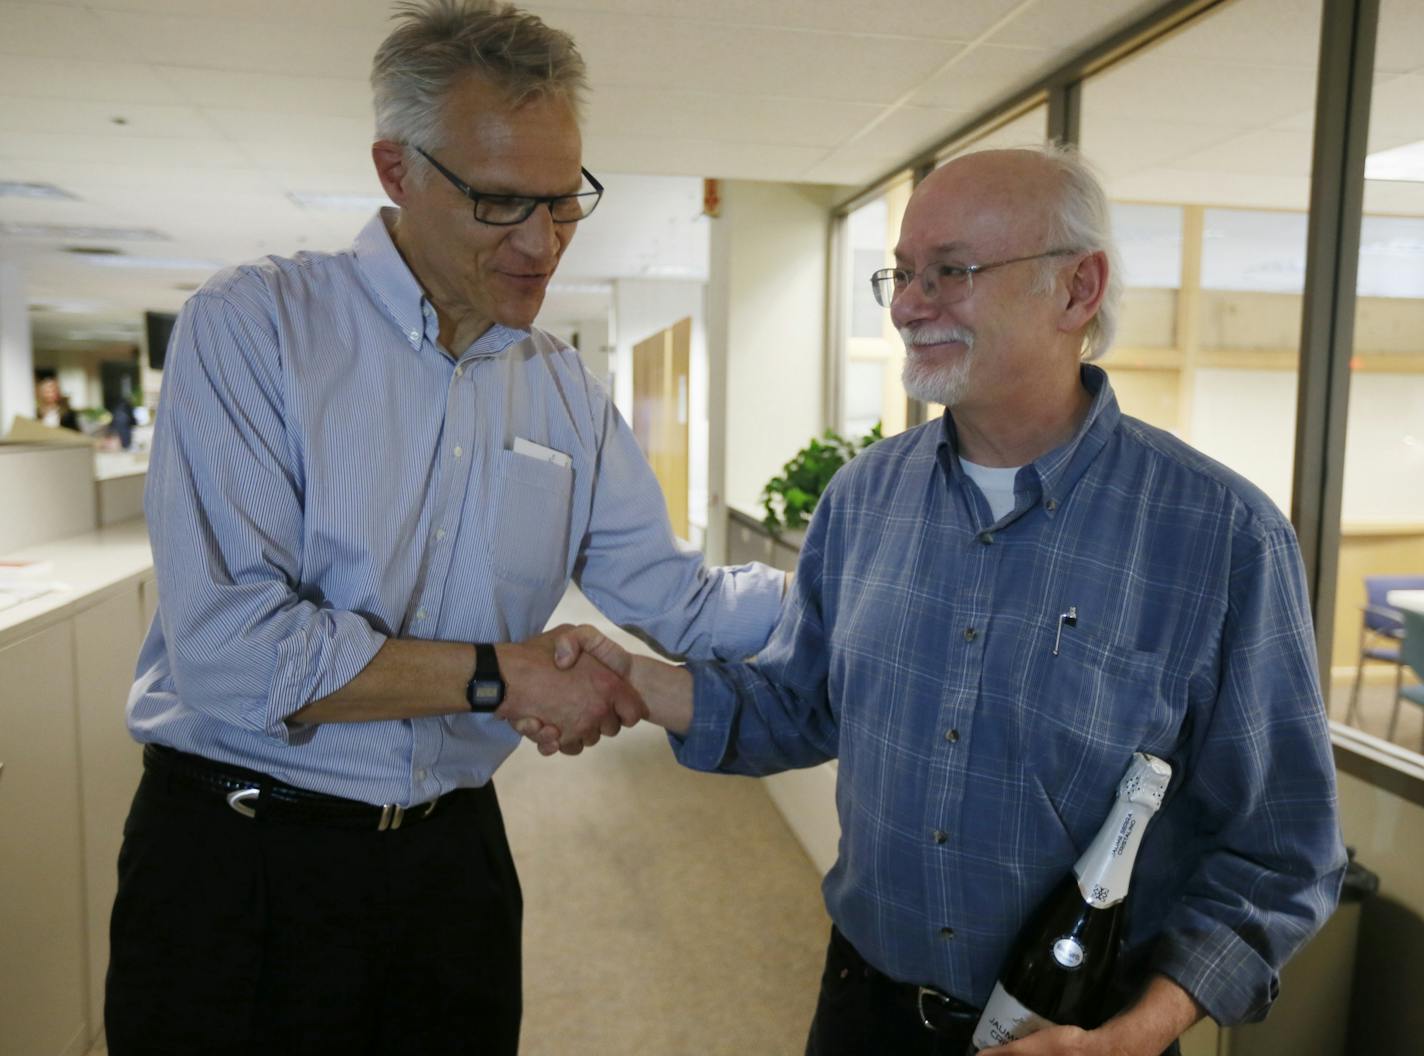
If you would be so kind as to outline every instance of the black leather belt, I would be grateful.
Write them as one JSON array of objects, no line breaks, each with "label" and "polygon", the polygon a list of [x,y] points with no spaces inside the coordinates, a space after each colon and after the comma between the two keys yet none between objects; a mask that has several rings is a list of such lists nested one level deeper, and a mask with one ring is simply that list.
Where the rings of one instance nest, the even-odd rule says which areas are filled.
[{"label": "black leather belt", "polygon": [[838,929],[833,926],[832,941],[839,949],[843,957],[859,965],[865,976],[877,983],[882,994],[889,992],[895,1005],[908,1011],[913,1010],[925,1028],[933,1033],[968,1039],[981,1014],[981,1009],[931,987],[902,982],[887,975],[870,964]]},{"label": "black leather belt", "polygon": [[264,774],[150,743],[144,747],[144,767],[147,772],[163,779],[171,790],[183,790],[223,803],[245,817],[388,832],[430,817],[438,807],[463,794],[478,794],[479,789],[457,789],[427,804],[406,808],[394,804],[376,805],[296,788],[279,782]]}]

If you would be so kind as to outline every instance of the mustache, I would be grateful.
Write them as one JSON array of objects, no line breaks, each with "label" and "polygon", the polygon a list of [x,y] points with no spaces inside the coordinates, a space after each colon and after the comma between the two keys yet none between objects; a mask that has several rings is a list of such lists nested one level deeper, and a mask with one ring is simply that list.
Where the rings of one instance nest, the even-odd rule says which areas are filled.
[{"label": "mustache", "polygon": [[932,345],[953,342],[963,343],[967,350],[972,350],[975,337],[973,330],[957,326],[941,327],[931,326],[905,326],[897,329],[908,351],[916,345]]}]

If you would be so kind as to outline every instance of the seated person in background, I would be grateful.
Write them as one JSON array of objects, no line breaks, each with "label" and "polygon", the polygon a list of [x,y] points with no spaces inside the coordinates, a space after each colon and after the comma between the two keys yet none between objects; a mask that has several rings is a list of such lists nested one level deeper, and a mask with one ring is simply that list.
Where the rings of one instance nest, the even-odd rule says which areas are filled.
[{"label": "seated person in background", "polygon": [[79,431],[78,417],[70,407],[67,397],[62,394],[56,377],[52,375],[40,376],[36,383],[36,419],[45,425]]},{"label": "seated person in background", "polygon": [[[1345,862],[1336,816],[1335,780],[1302,565],[1291,524],[1255,486],[1166,433],[1120,413],[1106,372],[1086,362],[1110,346],[1120,288],[1104,190],[1076,155],[1055,149],[968,154],[932,172],[915,190],[904,217],[894,267],[872,278],[908,348],[903,381],[913,397],[947,405],[943,418],[874,444],[831,480],[809,527],[787,610],[756,663],[672,665],[626,654],[588,627],[575,643],[630,680],[689,768],[756,775],[838,759],[839,858],[823,883],[833,930],[807,1054],[962,1054],[1017,931],[1096,833],[1133,751],[1149,751],[1173,764],[1173,782],[1139,855],[1127,941],[1110,1017],[1093,1031],[1059,1026],[991,1051],[996,1055],[1157,1056],[1204,1013],[1227,1025],[1263,1018],[1276,995],[1281,966],[1333,912]],[[920,1019],[920,986],[939,991],[923,1004],[932,1026]]]}]

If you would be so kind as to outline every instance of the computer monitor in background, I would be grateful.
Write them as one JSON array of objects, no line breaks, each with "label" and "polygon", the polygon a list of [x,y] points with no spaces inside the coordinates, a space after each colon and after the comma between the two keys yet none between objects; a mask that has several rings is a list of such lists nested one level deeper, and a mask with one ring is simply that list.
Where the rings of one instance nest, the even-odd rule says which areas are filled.
[{"label": "computer monitor in background", "polygon": [[166,352],[176,317],[175,313],[145,312],[148,364],[150,369],[162,371]]}]

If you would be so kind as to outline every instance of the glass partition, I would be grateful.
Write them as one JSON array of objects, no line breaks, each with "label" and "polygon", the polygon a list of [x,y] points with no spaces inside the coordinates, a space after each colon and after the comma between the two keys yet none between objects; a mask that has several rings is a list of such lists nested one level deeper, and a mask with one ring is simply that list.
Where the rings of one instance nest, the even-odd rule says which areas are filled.
[{"label": "glass partition", "polygon": [[1382,0],[1369,130],[1356,300],[1331,665],[1331,716],[1415,751],[1424,751],[1424,710],[1408,690],[1420,682],[1420,672],[1392,660],[1401,626],[1391,608],[1424,604],[1424,595],[1391,595],[1385,577],[1424,589],[1424,108],[1424,82],[1419,45],[1420,11],[1414,0]]},{"label": "glass partition", "polygon": [[1175,434],[1251,479],[1285,510],[1290,508],[1305,246],[1321,5],[1319,0],[1241,0],[1209,10],[1167,38],[1083,81],[1081,150],[1101,171],[1112,200],[1127,286],[1117,344],[1102,361],[1125,411]]}]

